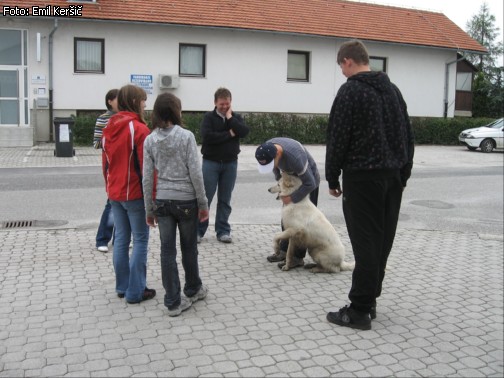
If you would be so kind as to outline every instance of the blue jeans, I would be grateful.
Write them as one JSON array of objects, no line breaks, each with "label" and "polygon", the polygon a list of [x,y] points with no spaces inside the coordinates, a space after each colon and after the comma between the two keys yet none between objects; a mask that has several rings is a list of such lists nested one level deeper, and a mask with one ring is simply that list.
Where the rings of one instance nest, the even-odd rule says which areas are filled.
[{"label": "blue jeans", "polygon": [[107,198],[107,201],[101,217],[99,226],[97,231],[96,238],[96,247],[107,246],[113,237],[114,233],[114,219],[112,214],[110,201]]},{"label": "blue jeans", "polygon": [[161,264],[162,280],[165,291],[164,303],[167,308],[171,310],[178,307],[181,301],[181,290],[177,263],[176,259],[177,253],[176,242],[177,228],[178,226],[180,241],[180,247],[182,255],[182,263],[185,273],[185,279],[184,294],[188,297],[194,296],[198,292],[202,285],[199,273],[197,241],[198,211],[197,200],[182,201],[174,200],[156,200],[156,207],[155,214],[157,218],[160,236],[161,246]]},{"label": "blue jeans", "polygon": [[[115,236],[113,252],[113,263],[116,276],[116,292],[119,294],[125,294],[126,301],[136,302],[142,300],[143,294],[146,287],[146,277],[147,255],[149,232],[149,228],[146,222],[146,216],[143,199],[121,202],[115,201],[110,201],[114,218],[115,226]],[[133,237],[133,249],[130,258],[129,253],[129,246],[131,239],[131,234]]]},{"label": "blue jeans", "polygon": [[[231,229],[228,220],[232,210],[231,205],[231,197],[237,177],[237,160],[229,162],[219,162],[203,159],[202,168],[205,189],[209,207],[217,190],[217,201],[215,224],[215,229],[217,237],[225,235],[230,235]],[[204,236],[208,227],[208,220],[199,224],[199,235]]]}]

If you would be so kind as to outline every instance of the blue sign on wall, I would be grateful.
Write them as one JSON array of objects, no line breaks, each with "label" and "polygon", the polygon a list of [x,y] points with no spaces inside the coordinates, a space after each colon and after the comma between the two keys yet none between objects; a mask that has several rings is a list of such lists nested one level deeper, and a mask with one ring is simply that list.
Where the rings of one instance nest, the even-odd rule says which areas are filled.
[{"label": "blue sign on wall", "polygon": [[130,83],[139,87],[143,88],[146,92],[148,94],[152,94],[153,92],[153,76],[151,75],[131,74],[130,77]]}]

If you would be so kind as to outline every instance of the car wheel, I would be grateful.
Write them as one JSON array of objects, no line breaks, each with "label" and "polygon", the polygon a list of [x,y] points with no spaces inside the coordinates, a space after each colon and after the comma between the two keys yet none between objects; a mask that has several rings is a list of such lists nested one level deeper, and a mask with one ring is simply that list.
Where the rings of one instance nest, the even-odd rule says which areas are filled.
[{"label": "car wheel", "polygon": [[467,147],[470,151],[474,151],[478,148],[476,147],[474,147],[468,146]]},{"label": "car wheel", "polygon": [[487,153],[492,152],[494,148],[494,143],[492,139],[486,139],[482,141],[480,145],[481,151]]}]

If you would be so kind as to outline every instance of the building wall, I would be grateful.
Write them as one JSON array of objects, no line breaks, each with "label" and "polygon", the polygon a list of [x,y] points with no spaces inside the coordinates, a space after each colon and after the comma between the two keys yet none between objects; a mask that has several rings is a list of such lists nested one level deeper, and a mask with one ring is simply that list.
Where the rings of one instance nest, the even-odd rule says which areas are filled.
[{"label": "building wall", "polygon": [[[316,37],[237,30],[122,23],[93,22],[77,19],[58,19],[58,26],[53,35],[53,96],[54,116],[67,116],[79,109],[104,110],[104,95],[110,88],[119,87],[129,83],[131,74],[153,75],[153,93],[148,95],[147,110],[152,109],[156,96],[163,91],[171,91],[182,99],[183,111],[205,111],[213,108],[213,92],[220,86],[228,87],[233,92],[233,109],[242,112],[263,112],[328,113],[338,89],[346,80],[336,63],[337,51],[343,39]],[[403,93],[411,116],[443,117],[446,63],[455,60],[456,51],[368,42],[369,55],[387,58],[387,72]],[[49,140],[50,122],[47,108],[36,108],[36,97],[48,97],[49,85],[49,34],[54,28],[54,21],[38,19],[2,19],[0,28],[23,28],[28,30],[29,77],[36,75],[46,76],[45,84],[29,84],[30,100],[37,141]],[[178,74],[178,59],[179,43],[206,44],[206,78],[180,78],[180,85],[177,89],[159,90],[158,74]],[[105,74],[74,73],[74,37],[105,38]],[[287,54],[288,50],[310,51],[310,83],[287,82]],[[449,117],[453,116],[454,106],[456,63],[449,66]],[[41,62],[36,62],[36,33],[41,33]],[[39,88],[46,88],[45,95],[39,95]]]}]

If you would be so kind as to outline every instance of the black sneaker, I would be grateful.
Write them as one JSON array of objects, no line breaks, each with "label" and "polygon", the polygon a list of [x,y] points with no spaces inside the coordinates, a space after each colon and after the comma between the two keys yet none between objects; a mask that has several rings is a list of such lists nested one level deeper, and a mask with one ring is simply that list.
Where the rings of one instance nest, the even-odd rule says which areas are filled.
[{"label": "black sneaker", "polygon": [[145,301],[154,298],[156,294],[156,291],[153,289],[145,288],[142,297],[142,299],[138,301],[128,301],[127,299],[127,303],[132,304],[137,304],[143,301]]},{"label": "black sneaker", "polygon": [[376,319],[376,305],[373,305],[370,310],[370,318],[373,319],[371,320]]},{"label": "black sneaker", "polygon": [[346,305],[337,312],[329,312],[326,317],[329,322],[342,326],[363,330],[371,330],[371,321],[370,314],[368,313],[357,311],[352,308]]},{"label": "black sneaker", "polygon": [[274,254],[268,256],[267,259],[270,262],[278,262],[285,261],[286,257],[286,253],[287,252],[280,250],[278,254],[274,253]]},{"label": "black sneaker", "polygon": [[[291,266],[290,264],[289,269],[294,269],[292,268],[300,267],[304,266],[304,259],[302,258],[293,257],[291,261]],[[283,269],[283,268],[286,264],[286,260],[283,261],[278,263],[277,265],[279,269]]]}]

